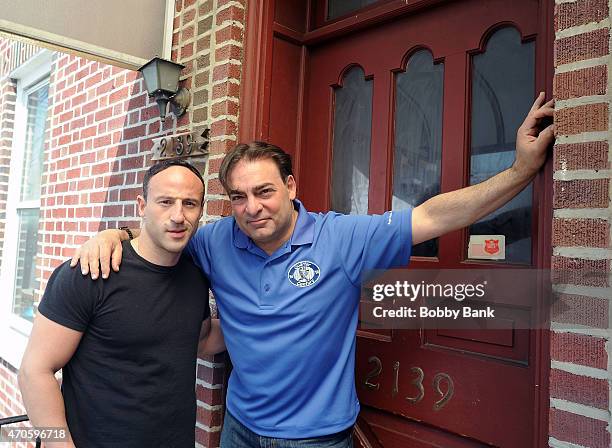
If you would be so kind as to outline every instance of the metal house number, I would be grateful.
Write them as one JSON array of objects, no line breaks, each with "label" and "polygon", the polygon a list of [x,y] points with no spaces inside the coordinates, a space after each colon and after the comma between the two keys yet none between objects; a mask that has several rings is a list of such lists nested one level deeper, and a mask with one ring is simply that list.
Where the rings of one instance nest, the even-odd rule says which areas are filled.
[{"label": "metal house number", "polygon": [[[433,377],[433,388],[439,397],[433,406],[433,411],[440,411],[451,400],[454,394],[454,382],[448,373],[440,372]],[[409,395],[404,397],[409,403],[416,404],[422,401],[425,396],[426,392],[424,384],[425,376],[425,372],[420,367],[410,366],[411,381],[414,391]],[[368,359],[368,363],[373,365],[372,369],[366,376],[363,386],[372,391],[378,391],[380,388],[380,382],[373,382],[382,372],[383,367],[380,358],[373,356]],[[393,365],[393,384],[391,394],[394,399],[399,392],[400,361],[395,361]]]},{"label": "metal house number", "polygon": [[206,129],[201,133],[186,133],[167,136],[153,139],[154,145],[152,149],[153,153],[152,160],[162,160],[167,159],[200,156],[208,154],[208,148],[210,141],[210,130]]}]

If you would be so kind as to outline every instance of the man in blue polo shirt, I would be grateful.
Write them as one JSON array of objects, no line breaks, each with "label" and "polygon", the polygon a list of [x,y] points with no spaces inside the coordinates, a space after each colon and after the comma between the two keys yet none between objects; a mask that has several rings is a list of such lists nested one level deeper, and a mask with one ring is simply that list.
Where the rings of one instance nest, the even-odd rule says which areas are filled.
[{"label": "man in blue polo shirt", "polygon": [[[288,155],[275,146],[257,143],[239,145],[224,159],[219,177],[229,195],[235,219],[225,219],[204,227],[197,235],[188,249],[196,262],[210,279],[220,312],[227,347],[234,365],[228,388],[227,407],[230,420],[235,419],[255,434],[268,437],[294,439],[319,437],[339,433],[339,439],[350,439],[350,430],[360,410],[354,386],[355,334],[357,327],[361,272],[366,269],[408,265],[411,245],[411,211],[391,212],[378,216],[347,216],[334,213],[320,214],[308,213],[296,197],[296,187]],[[226,431],[222,440],[228,442],[230,437]],[[244,446],[234,442],[223,446]]]},{"label": "man in blue polo shirt", "polygon": [[[539,132],[540,120],[552,115],[552,102],[545,103],[541,93],[518,133],[516,159],[513,167],[480,184],[434,197],[415,209],[372,216],[348,216],[335,213],[319,214],[309,213],[297,199],[297,190],[289,156],[278,147],[262,142],[237,145],[224,159],[218,176],[230,198],[233,216],[200,228],[187,249],[197,264],[209,278],[220,312],[225,342],[234,366],[229,382],[222,445],[226,448],[257,447],[261,446],[352,447],[352,428],[359,410],[354,381],[355,342],[361,274],[365,270],[408,265],[412,245],[469,225],[507,202],[527,185],[544,163],[547,148],[553,140],[553,126]],[[120,240],[129,238],[124,230],[108,230],[79,250],[73,260],[80,258],[84,275],[90,270],[93,278],[100,272],[95,256],[87,266],[88,255],[99,250],[103,277],[109,274],[111,258],[113,269],[119,270]]]}]

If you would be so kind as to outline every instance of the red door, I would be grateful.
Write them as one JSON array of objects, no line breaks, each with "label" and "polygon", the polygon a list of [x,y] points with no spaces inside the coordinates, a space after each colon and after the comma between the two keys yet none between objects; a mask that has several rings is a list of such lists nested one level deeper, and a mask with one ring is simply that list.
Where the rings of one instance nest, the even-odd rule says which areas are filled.
[{"label": "red door", "polygon": [[[546,57],[540,24],[541,4],[535,0],[468,0],[441,2],[436,6],[309,47],[304,88],[304,110],[299,169],[300,196],[310,210],[334,209],[348,213],[375,213],[417,205],[433,195],[475,183],[510,165],[516,129],[545,80],[538,58]],[[357,386],[362,406],[356,437],[360,447],[528,447],[538,445],[540,351],[544,335],[536,331],[474,332],[468,335],[450,331],[358,331]],[[467,229],[418,246],[410,266],[423,268],[542,267],[546,262],[542,232],[543,212],[548,206],[540,193],[542,178],[538,180],[503,210]],[[468,242],[471,235],[504,235],[505,258],[493,261],[468,259]]]}]

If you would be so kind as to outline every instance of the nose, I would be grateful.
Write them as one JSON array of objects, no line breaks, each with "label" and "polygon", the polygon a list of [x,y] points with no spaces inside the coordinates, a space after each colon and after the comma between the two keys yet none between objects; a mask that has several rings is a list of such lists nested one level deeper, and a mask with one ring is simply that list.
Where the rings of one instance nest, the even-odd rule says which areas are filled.
[{"label": "nose", "polygon": [[261,204],[255,195],[247,195],[246,212],[248,215],[253,216],[257,215],[261,209]]},{"label": "nose", "polygon": [[171,211],[171,215],[170,219],[174,222],[179,224],[183,222],[185,220],[182,201],[178,200],[179,201],[176,201]]}]

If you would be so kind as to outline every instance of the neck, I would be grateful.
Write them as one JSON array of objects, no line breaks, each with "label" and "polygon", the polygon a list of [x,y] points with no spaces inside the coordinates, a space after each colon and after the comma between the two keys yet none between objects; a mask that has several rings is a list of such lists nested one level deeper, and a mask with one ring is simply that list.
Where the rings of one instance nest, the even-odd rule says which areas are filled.
[{"label": "neck", "polygon": [[131,244],[137,254],[149,262],[159,266],[175,266],[179,261],[181,253],[174,253],[166,251],[153,244],[146,232],[141,230],[140,236],[132,240],[131,239]]}]

